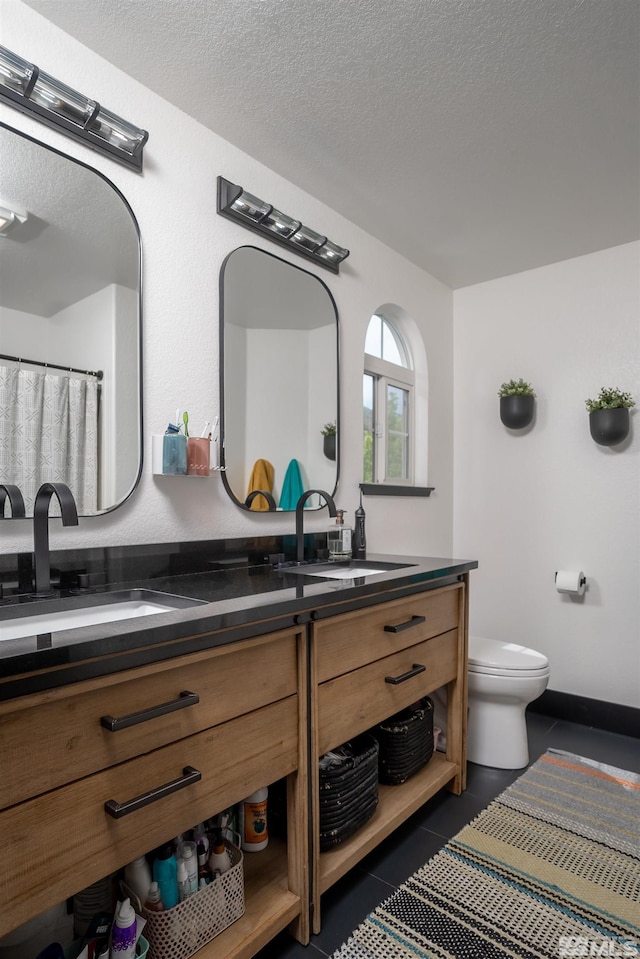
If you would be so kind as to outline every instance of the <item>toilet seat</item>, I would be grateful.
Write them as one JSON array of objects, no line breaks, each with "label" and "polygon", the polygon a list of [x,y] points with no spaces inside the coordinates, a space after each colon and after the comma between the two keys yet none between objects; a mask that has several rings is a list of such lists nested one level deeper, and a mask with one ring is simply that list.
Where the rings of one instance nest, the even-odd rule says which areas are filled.
[{"label": "toilet seat", "polygon": [[536,651],[520,645],[470,635],[468,664],[469,672],[497,676],[514,677],[542,676],[549,672],[549,663],[547,657]]}]

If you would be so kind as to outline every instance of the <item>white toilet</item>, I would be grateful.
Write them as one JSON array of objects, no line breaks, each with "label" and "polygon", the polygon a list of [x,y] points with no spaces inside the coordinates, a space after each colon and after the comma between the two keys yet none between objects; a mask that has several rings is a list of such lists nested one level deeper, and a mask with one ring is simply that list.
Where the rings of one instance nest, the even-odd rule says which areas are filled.
[{"label": "white toilet", "polygon": [[508,769],[518,769],[528,765],[529,759],[525,711],[527,705],[543,693],[549,681],[550,669],[548,660],[543,654],[523,646],[475,636],[469,636],[467,758],[471,762],[486,766]]}]

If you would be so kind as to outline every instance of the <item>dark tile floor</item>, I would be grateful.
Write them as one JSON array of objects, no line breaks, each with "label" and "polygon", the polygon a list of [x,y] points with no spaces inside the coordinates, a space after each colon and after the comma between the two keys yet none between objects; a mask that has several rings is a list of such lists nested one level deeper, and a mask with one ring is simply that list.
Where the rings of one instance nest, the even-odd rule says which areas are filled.
[{"label": "dark tile floor", "polygon": [[[318,959],[331,955],[346,940],[353,929],[383,900],[432,856],[469,821],[521,774],[522,770],[501,770],[469,763],[467,790],[459,798],[445,791],[428,802],[374,851],[330,889],[322,898],[322,929],[305,948],[284,932],[256,955],[255,959]],[[640,740],[532,713],[527,716],[531,763],[549,748],[562,749],[640,774]]]}]

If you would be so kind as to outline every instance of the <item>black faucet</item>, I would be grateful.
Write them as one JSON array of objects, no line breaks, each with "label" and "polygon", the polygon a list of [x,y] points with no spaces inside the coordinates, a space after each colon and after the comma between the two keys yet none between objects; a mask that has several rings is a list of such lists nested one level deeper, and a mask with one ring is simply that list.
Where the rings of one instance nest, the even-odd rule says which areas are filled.
[{"label": "black faucet", "polygon": [[269,506],[269,511],[274,511],[277,509],[275,501],[271,493],[265,490],[256,489],[252,491],[246,498],[244,504],[246,507],[250,507],[256,497],[261,496],[265,498]]},{"label": "black faucet", "polygon": [[336,507],[333,498],[325,491],[317,489],[312,489],[304,492],[298,500],[296,507],[296,558],[299,565],[304,562],[304,544],[303,521],[304,504],[311,495],[317,494],[324,499],[329,510],[330,517],[337,517]]},{"label": "black faucet", "polygon": [[49,510],[51,498],[54,494],[59,501],[63,526],[78,525],[77,509],[73,495],[67,485],[62,483],[46,483],[41,485],[35,497],[33,519],[34,538],[35,596],[50,594],[49,518]]},{"label": "black faucet", "polygon": [[11,506],[11,518],[25,518],[25,506],[23,497],[21,491],[16,485],[10,484],[0,484],[0,520],[5,519],[4,511],[7,497]]}]

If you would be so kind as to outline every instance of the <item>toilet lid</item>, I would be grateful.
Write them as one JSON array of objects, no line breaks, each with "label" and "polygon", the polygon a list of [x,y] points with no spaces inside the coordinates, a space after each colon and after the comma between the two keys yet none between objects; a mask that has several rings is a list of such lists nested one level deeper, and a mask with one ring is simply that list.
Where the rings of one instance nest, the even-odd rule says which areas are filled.
[{"label": "toilet lid", "polygon": [[503,670],[533,671],[542,670],[548,667],[548,658],[535,650],[520,645],[474,636],[469,636],[469,666],[474,667],[486,667]]}]

